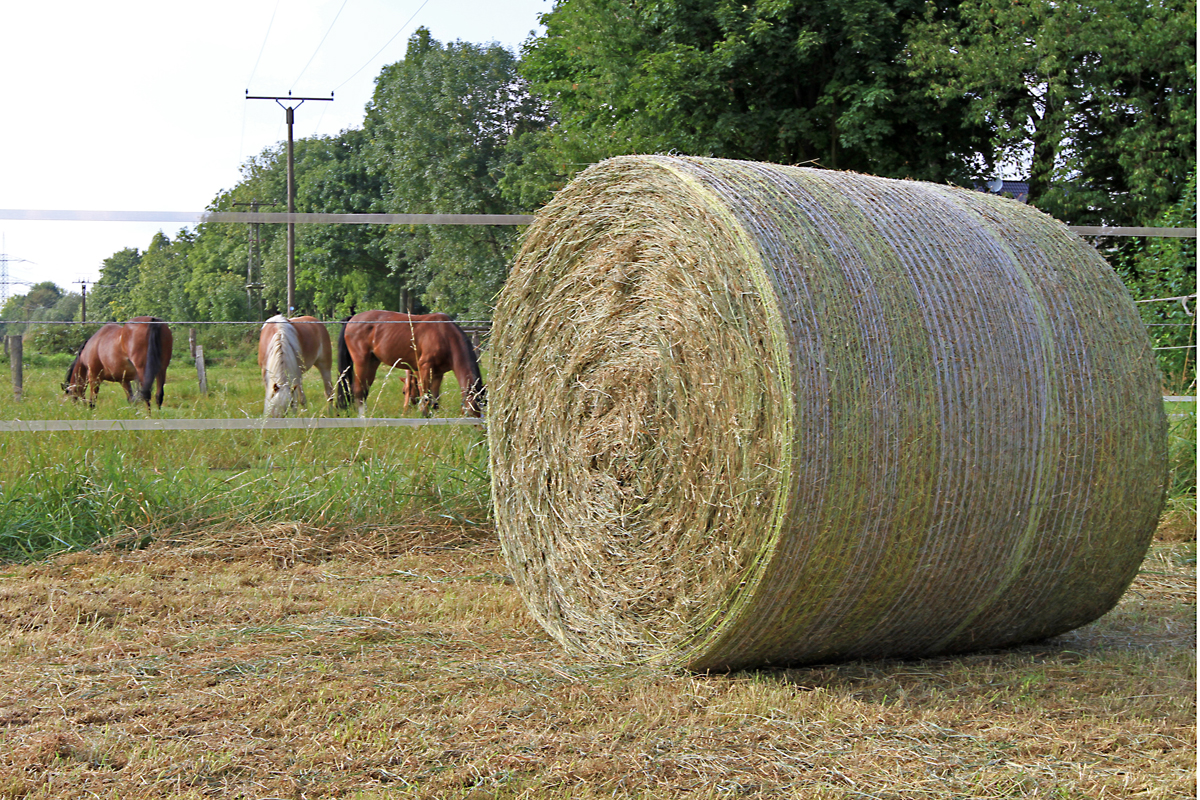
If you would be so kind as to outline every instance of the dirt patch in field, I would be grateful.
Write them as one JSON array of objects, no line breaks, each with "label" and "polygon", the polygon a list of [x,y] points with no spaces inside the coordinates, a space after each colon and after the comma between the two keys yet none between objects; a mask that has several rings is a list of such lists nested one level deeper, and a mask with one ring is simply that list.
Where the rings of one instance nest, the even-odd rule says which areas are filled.
[{"label": "dirt patch in field", "polygon": [[1195,542],[1157,542],[1122,604],[1096,624],[1039,645],[950,658],[852,663],[811,668],[699,676],[572,662],[527,617],[490,531],[426,521],[405,527],[333,532],[293,524],[159,542],[139,551],[115,547],[0,571],[0,797],[242,798],[400,797],[818,797],[841,798],[1012,797],[1179,797],[1193,794],[1195,762]]}]

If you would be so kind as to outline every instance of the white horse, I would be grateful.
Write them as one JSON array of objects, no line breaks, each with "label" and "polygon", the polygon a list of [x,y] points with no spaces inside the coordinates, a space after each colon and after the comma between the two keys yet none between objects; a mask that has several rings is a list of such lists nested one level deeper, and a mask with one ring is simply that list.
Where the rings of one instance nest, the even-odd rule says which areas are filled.
[{"label": "white horse", "polygon": [[331,373],[332,355],[331,344],[327,329],[315,317],[303,316],[290,319],[277,314],[265,322],[260,332],[258,361],[262,372],[265,391],[264,415],[270,417],[283,416],[291,406],[305,407],[306,403],[302,382],[303,373],[315,365],[322,375],[327,402],[335,399]]}]

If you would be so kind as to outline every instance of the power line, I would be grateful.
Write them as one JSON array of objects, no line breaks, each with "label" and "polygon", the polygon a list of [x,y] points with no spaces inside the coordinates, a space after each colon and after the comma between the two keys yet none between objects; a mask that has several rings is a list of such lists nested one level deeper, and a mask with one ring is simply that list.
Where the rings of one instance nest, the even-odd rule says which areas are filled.
[{"label": "power line", "polygon": [[383,46],[365,63],[357,70],[346,79],[343,83],[336,87],[334,91],[340,89],[348,83],[368,66],[378,58],[405,29],[416,17],[430,0],[425,0],[412,15]]},{"label": "power line", "polygon": [[276,4],[271,16],[264,39],[257,58],[249,78],[247,79],[246,84],[249,87],[256,73],[259,64],[267,43],[279,5],[280,0],[277,0]]},{"label": "power line", "polygon": [[[276,0],[259,53],[249,77],[246,82],[246,86],[250,85],[256,73],[267,43],[280,2],[280,0]],[[238,158],[241,162],[244,151],[246,120],[247,116],[246,107],[243,105],[243,114],[241,136],[239,143]]]},{"label": "power line", "polygon": [[349,0],[343,0],[342,4],[316,49],[298,76],[293,83],[292,89],[294,89],[299,80],[310,65],[328,37],[333,28]]}]

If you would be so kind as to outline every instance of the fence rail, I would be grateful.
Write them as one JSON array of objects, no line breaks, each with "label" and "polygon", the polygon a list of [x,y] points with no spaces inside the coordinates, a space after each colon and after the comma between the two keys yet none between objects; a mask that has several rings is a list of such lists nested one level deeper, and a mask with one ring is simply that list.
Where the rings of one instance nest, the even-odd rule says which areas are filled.
[{"label": "fence rail", "polygon": [[209,222],[232,223],[310,223],[333,224],[427,224],[450,225],[495,225],[506,226],[531,224],[536,217],[532,215],[447,214],[349,214],[293,212],[237,212],[103,211],[71,210],[0,209],[0,220],[135,222],[166,222],[199,224]]},{"label": "fence rail", "polygon": [[[524,214],[497,215],[491,214],[423,214],[359,213],[344,214],[299,212],[149,211],[116,211],[25,209],[0,209],[0,220],[87,221],[205,223],[261,223],[382,224],[497,225],[506,226],[532,224],[536,215]],[[1067,226],[1069,230],[1081,235],[1118,237],[1139,236],[1181,238],[1197,238],[1197,228],[1093,226]]]}]

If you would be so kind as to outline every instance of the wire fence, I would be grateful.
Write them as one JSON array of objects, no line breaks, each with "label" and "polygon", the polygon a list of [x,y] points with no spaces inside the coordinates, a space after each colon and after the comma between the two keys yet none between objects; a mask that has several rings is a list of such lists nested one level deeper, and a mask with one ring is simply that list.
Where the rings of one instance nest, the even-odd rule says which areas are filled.
[{"label": "wire fence", "polygon": [[[203,211],[197,212],[0,209],[0,220],[113,221],[210,223],[444,225],[528,225],[536,220],[534,215],[436,214],[349,214]],[[27,420],[0,421],[0,432],[179,430],[243,430],[389,427],[433,425],[484,424],[477,418],[410,419],[406,418],[302,418],[298,419],[255,419]],[[1080,236],[1196,238],[1197,228],[1066,226]],[[1179,302],[1192,321],[1188,323],[1146,323],[1147,327],[1195,327],[1195,312],[1187,306],[1196,294],[1140,300],[1136,303]],[[27,327],[43,325],[96,326],[106,321],[29,320],[0,323],[6,333],[9,325],[23,332]],[[193,328],[212,326],[262,326],[262,321],[167,320],[169,326]],[[456,324],[469,333],[477,349],[490,330],[491,320],[456,320]],[[372,322],[376,324],[445,324],[439,320],[399,320]],[[22,390],[19,380],[21,364],[13,364],[14,388],[19,400]],[[1155,351],[1195,349],[1195,336],[1189,345],[1154,347]],[[1191,396],[1164,396],[1166,401],[1195,401]],[[325,325],[342,325],[348,320],[324,320]],[[203,382],[202,350],[197,362]],[[10,337],[4,336],[5,349],[9,351]]]},{"label": "wire fence", "polygon": [[0,420],[0,432],[21,432],[28,433],[93,431],[98,432],[162,431],[299,430],[385,428],[464,425],[485,426],[487,422],[481,418],[349,418],[304,417],[291,419],[279,418],[214,419],[210,418],[180,419],[4,420]]},{"label": "wire fence", "polygon": [[[288,430],[308,430],[462,425],[485,426],[487,421],[479,418],[319,417],[278,418],[260,417],[247,418],[141,419],[106,419],[0,420],[0,433],[177,431]],[[251,321],[227,321],[194,320],[167,322],[178,330],[190,328],[189,344],[202,394],[207,392],[207,377],[203,347],[196,344],[195,329],[202,326],[260,327],[263,323]],[[5,351],[10,352],[15,395],[19,401],[24,395],[21,336],[4,336]],[[477,349],[481,349],[491,325],[491,320],[463,320],[454,322],[465,330]],[[100,321],[42,321],[25,324],[37,326],[59,326],[102,325]],[[388,320],[384,324],[447,323],[441,320]],[[1164,395],[1165,402],[1195,402],[1195,396]],[[1182,297],[1154,298],[1145,302],[1186,301],[1197,296],[1187,295]],[[326,325],[341,325],[346,321],[326,321]],[[1183,349],[1164,347],[1155,350]]]}]

